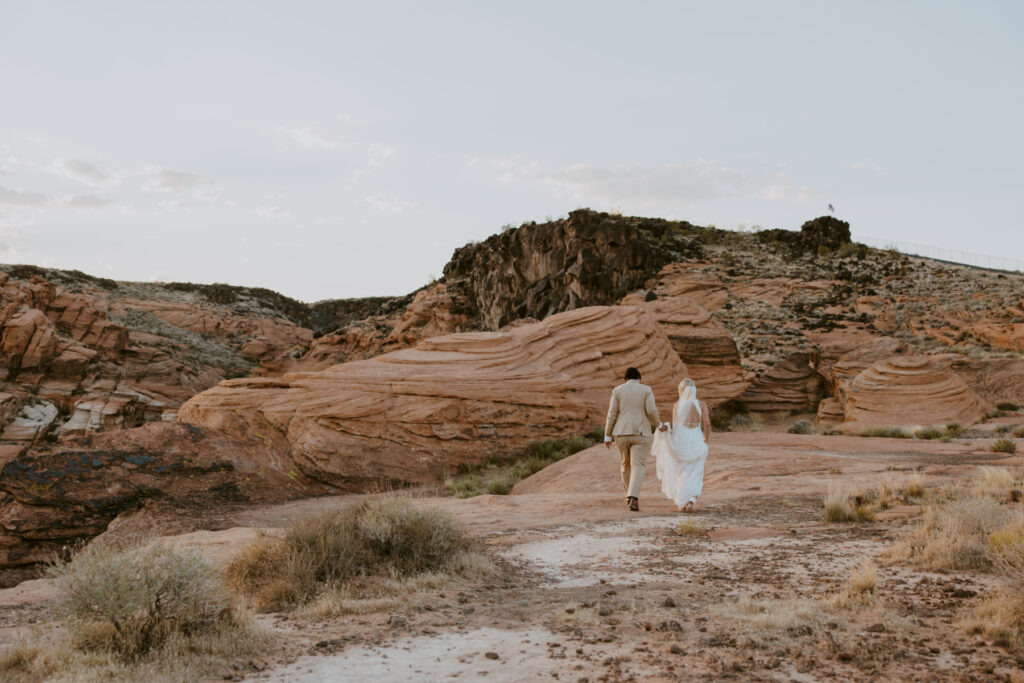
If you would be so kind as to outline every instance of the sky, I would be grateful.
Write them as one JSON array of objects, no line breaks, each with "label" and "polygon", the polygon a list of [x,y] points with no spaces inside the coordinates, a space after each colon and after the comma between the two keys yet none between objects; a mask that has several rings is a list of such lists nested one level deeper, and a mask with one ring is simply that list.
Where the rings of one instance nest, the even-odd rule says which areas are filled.
[{"label": "sky", "polygon": [[1024,184],[1024,2],[817,1],[617,2],[555,0],[390,2],[128,1],[61,2],[0,0],[0,262],[71,268],[119,280],[215,282],[266,287],[301,300],[405,294],[440,276],[454,249],[521,222],[557,218],[581,207],[718,225],[794,229],[833,206],[859,239],[891,240],[1024,259],[1024,236],[1018,199]]}]

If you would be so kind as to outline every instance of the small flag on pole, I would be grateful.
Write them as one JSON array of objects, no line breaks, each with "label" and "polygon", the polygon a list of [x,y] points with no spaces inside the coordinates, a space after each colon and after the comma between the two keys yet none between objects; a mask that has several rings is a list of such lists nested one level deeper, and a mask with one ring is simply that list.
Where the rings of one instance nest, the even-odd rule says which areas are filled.
[{"label": "small flag on pole", "polygon": [[835,214],[835,210],[832,204],[830,202],[828,205],[828,209],[831,213]]}]

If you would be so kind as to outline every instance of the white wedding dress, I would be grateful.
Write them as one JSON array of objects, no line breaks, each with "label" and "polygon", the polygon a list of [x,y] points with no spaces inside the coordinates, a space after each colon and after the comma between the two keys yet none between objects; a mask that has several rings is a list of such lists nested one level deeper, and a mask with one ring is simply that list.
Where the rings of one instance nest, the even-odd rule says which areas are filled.
[{"label": "white wedding dress", "polygon": [[701,424],[702,417],[700,404],[696,398],[696,388],[691,386],[680,398],[673,410],[673,420],[668,430],[656,432],[652,446],[656,461],[656,473],[661,482],[662,492],[680,508],[691,502],[695,502],[702,490],[705,463],[708,453],[708,446],[704,439]]}]

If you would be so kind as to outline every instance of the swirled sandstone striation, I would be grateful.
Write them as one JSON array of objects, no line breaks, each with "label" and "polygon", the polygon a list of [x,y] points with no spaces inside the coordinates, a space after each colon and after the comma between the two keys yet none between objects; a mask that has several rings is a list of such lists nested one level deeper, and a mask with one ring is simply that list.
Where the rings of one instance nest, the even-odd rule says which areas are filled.
[{"label": "swirled sandstone striation", "polygon": [[956,421],[966,424],[976,423],[983,418],[988,406],[960,377],[947,366],[933,359],[922,356],[895,356],[875,363],[852,379],[846,392],[844,410],[846,420],[843,427],[904,426],[933,425]]},{"label": "swirled sandstone striation", "polygon": [[293,373],[275,378],[230,379],[192,398],[181,408],[179,419],[214,428],[262,445],[284,464],[291,462],[307,476],[346,490],[361,490],[376,482],[428,482],[460,464],[520,453],[529,441],[578,435],[603,422],[610,393],[628,366],[636,366],[653,387],[663,415],[667,416],[686,368],[655,318],[636,307],[586,307],[494,332],[460,333],[422,340],[414,347],[309,373]]}]

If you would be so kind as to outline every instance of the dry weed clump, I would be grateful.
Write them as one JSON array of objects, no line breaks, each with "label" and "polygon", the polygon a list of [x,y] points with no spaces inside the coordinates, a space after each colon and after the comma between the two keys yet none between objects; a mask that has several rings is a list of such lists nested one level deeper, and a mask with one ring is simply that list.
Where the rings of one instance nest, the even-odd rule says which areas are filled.
[{"label": "dry weed clump", "polygon": [[1002,438],[995,441],[991,444],[990,449],[992,452],[1009,454],[1011,455],[1016,453],[1016,443],[1014,440],[1006,438]]},{"label": "dry weed clump", "polygon": [[258,608],[277,609],[306,604],[318,598],[326,591],[352,590],[355,580],[375,579],[400,581],[432,572],[456,574],[465,563],[469,544],[451,518],[440,510],[420,509],[406,498],[394,497],[364,503],[309,516],[295,521],[282,538],[266,537],[247,549],[230,564],[226,572],[229,585],[238,592],[250,597]]},{"label": "dry weed clump", "polygon": [[1014,487],[1014,477],[1006,468],[998,467],[984,466],[979,468],[978,474],[972,485],[973,492],[977,495],[988,496],[999,499],[1007,498]]},{"label": "dry weed clump", "polygon": [[676,525],[675,532],[677,536],[692,537],[697,537],[706,535],[708,532],[708,528],[699,523],[688,520],[683,520]]},{"label": "dry weed clump", "polygon": [[863,495],[859,495],[844,489],[834,483],[829,486],[827,493],[823,498],[825,521],[834,523],[864,521],[872,521],[874,517],[874,512]]},{"label": "dry weed clump", "polygon": [[603,429],[598,428],[585,437],[576,436],[561,440],[548,440],[535,442],[528,445],[523,456],[510,458],[496,458],[479,465],[464,465],[444,477],[444,486],[457,497],[463,498],[486,494],[497,495],[507,495],[516,483],[556,462],[591,446],[603,439]]},{"label": "dry weed clump", "polygon": [[874,562],[869,558],[865,557],[859,565],[854,568],[838,593],[827,599],[832,606],[843,608],[848,608],[869,603],[873,597],[877,583],[877,568]]},{"label": "dry weed clump", "polygon": [[892,438],[909,438],[912,436],[900,427],[879,427],[860,431],[857,435],[863,437]]},{"label": "dry weed clump", "polygon": [[976,570],[986,570],[992,568],[993,554],[990,536],[1004,529],[1011,520],[1011,512],[991,498],[969,492],[954,498],[926,506],[922,520],[893,551],[895,557],[909,560],[927,569],[939,571],[971,569]]},{"label": "dry weed clump", "polygon": [[215,570],[201,557],[156,543],[123,549],[108,547],[86,548],[68,562],[59,562],[48,569],[61,591],[60,621],[37,627],[30,636],[14,643],[0,653],[0,680],[107,680],[130,681],[197,680],[209,678],[239,659],[253,657],[271,646],[268,635],[255,627],[249,616],[235,607]]}]

